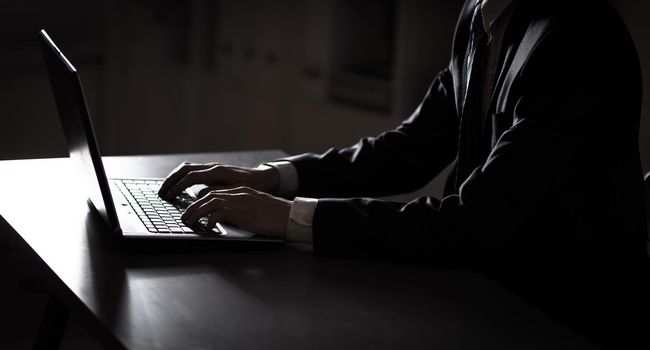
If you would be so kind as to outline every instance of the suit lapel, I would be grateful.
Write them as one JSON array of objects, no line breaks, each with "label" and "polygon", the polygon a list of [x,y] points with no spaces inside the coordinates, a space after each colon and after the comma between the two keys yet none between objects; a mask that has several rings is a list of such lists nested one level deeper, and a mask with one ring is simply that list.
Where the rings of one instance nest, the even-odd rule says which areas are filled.
[{"label": "suit lapel", "polygon": [[477,0],[467,0],[464,6],[455,32],[453,52],[450,67],[454,89],[455,105],[458,117],[461,116],[464,105],[465,81],[464,81],[466,73],[465,68],[465,63],[467,48],[469,44],[471,20]]},{"label": "suit lapel", "polygon": [[513,6],[511,18],[507,26],[506,31],[501,50],[498,65],[499,71],[494,84],[491,95],[487,113],[493,110],[495,100],[503,84],[504,80],[507,75],[513,59],[528,28],[530,13],[529,8],[524,1],[523,5],[520,1],[514,0],[510,6]]},{"label": "suit lapel", "polygon": [[514,81],[528,60],[532,53],[542,40],[551,30],[553,26],[553,19],[549,17],[542,17],[530,21],[528,25],[524,27],[523,36],[521,36],[521,28],[512,28],[513,32],[511,34],[522,38],[516,46],[512,44],[518,42],[510,37],[506,46],[505,44],[502,53],[503,61],[497,82],[492,92],[489,106],[491,110],[498,112],[504,111],[506,99]]}]

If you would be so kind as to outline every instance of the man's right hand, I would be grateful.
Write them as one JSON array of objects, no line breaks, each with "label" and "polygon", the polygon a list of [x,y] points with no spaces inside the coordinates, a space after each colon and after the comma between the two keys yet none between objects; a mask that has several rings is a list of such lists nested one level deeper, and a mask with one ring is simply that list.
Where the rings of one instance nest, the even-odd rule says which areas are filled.
[{"label": "man's right hand", "polygon": [[278,171],[272,167],[264,167],[252,168],[226,165],[217,163],[194,164],[185,162],[181,164],[170,173],[160,188],[158,195],[162,198],[169,201],[173,200],[184,190],[194,185],[201,184],[209,186],[198,194],[201,196],[213,190],[218,190],[244,186],[268,193],[272,194],[276,192],[278,188],[280,179]]}]

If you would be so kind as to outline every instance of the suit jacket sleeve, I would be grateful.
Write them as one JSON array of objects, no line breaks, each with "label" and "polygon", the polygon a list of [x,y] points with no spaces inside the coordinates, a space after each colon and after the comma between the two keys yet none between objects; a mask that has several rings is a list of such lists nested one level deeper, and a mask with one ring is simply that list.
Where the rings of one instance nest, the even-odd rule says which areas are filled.
[{"label": "suit jacket sleeve", "polygon": [[500,136],[485,162],[474,170],[463,183],[458,194],[446,197],[441,201],[426,196],[405,204],[365,198],[341,199],[321,199],[314,215],[314,248],[316,253],[339,256],[347,256],[434,260],[451,263],[468,262],[482,252],[498,255],[508,249],[524,251],[535,239],[520,232],[523,224],[529,225],[545,211],[552,215],[553,207],[544,207],[543,203],[548,204],[554,190],[571,188],[561,170],[570,168],[573,160],[580,159],[578,152],[589,149],[590,136],[602,133],[598,128],[601,121],[588,119],[592,106],[597,106],[599,86],[586,72],[575,68],[581,57],[574,52],[560,51],[568,54],[562,57],[556,54],[559,46],[546,44],[538,47],[521,72],[520,82],[507,96],[516,102],[510,116],[513,120],[512,127]]},{"label": "suit jacket sleeve", "polygon": [[297,196],[318,198],[322,197],[379,196],[410,192],[425,185],[453,160],[456,154],[458,139],[458,119],[455,112],[451,76],[448,70],[443,70],[434,80],[423,101],[413,114],[396,129],[384,133],[374,138],[364,138],[355,145],[341,150],[331,149],[323,154],[305,154],[285,159],[295,164],[300,181]]},{"label": "suit jacket sleeve", "polygon": [[542,210],[537,205],[536,200],[546,195],[551,186],[558,186],[550,169],[568,160],[566,150],[561,146],[570,142],[567,133],[556,125],[539,125],[524,118],[501,137],[496,147],[485,164],[474,171],[461,187],[460,194],[446,197],[440,201],[431,197],[422,197],[405,204],[366,198],[338,199],[330,198],[320,199],[313,218],[314,246],[316,254],[336,256],[407,259],[445,261],[454,263],[466,261],[482,249],[497,252],[504,247],[525,247],[525,244],[513,244],[520,238],[513,235],[522,222],[527,221],[532,212]]}]

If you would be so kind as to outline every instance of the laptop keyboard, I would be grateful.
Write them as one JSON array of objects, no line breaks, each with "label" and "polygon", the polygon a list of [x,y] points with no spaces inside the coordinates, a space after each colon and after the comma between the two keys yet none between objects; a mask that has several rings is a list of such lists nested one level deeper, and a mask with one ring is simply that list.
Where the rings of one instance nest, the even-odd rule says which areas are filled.
[{"label": "laptop keyboard", "polygon": [[159,188],[164,180],[113,179],[114,183],[129,202],[131,206],[149,232],[155,233],[174,234],[187,234],[199,232],[212,232],[219,233],[218,229],[209,230],[204,226],[207,222],[206,218],[200,219],[197,227],[192,228],[188,227],[182,222],[180,218],[184,209],[191,204],[194,200],[189,194],[183,192],[175,203],[168,202],[160,198],[157,194]]}]

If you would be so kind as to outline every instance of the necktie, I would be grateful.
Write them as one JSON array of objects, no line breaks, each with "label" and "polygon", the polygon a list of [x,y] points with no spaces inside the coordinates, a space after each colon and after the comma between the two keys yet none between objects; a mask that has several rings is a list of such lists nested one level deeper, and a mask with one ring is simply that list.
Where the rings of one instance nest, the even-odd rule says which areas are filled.
[{"label": "necktie", "polygon": [[470,30],[470,41],[466,55],[465,63],[466,71],[464,100],[461,117],[460,144],[458,166],[456,176],[456,191],[475,168],[481,164],[482,160],[481,144],[483,111],[482,112],[483,90],[487,58],[486,56],[488,39],[484,26],[480,3],[479,1],[475,7]]}]

